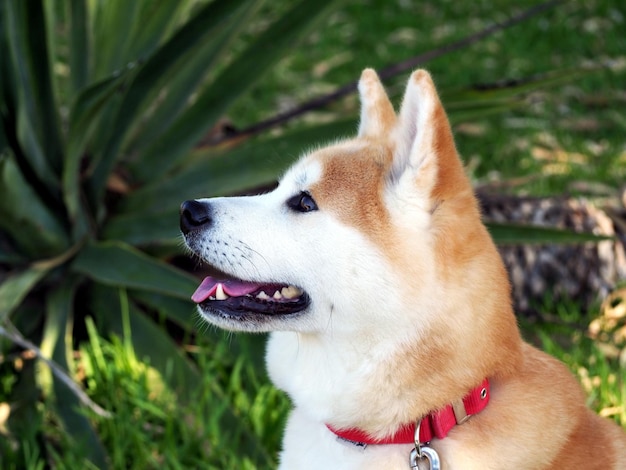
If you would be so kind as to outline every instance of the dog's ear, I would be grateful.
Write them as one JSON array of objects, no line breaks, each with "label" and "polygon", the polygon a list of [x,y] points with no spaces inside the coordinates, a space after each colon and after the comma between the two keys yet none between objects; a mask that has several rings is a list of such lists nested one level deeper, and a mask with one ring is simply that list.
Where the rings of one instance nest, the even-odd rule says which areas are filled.
[{"label": "dog's ear", "polygon": [[358,133],[359,137],[379,138],[388,136],[395,126],[396,122],[396,116],[395,111],[376,73],[373,69],[365,69],[362,73],[358,86],[360,97],[361,106],[360,123]]},{"label": "dog's ear", "polygon": [[426,201],[434,205],[450,196],[471,188],[456,150],[449,122],[430,75],[424,70],[417,70],[411,76],[407,85],[401,108],[397,127],[395,131],[395,146],[392,176],[400,186],[415,191],[416,188]]}]

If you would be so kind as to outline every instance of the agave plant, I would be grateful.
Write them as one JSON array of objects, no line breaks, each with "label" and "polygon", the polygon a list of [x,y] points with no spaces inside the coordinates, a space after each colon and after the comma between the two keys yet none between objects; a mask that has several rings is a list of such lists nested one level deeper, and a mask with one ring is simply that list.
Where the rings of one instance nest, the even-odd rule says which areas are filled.
[{"label": "agave plant", "polygon": [[[194,311],[188,299],[196,284],[193,277],[163,261],[179,249],[177,222],[179,201],[198,195],[231,192],[270,182],[286,163],[285,157],[259,162],[262,145],[249,150],[196,152],[197,143],[264,72],[329,12],[332,2],[298,2],[251,41],[240,42],[241,34],[261,7],[261,0],[232,0],[156,2],[149,0],[68,1],[8,0],[0,3],[0,332],[3,337],[1,357],[25,347],[53,368],[35,367],[32,360],[13,370],[20,378],[7,400],[12,404],[10,428],[19,433],[30,425],[41,390],[49,396],[62,423],[89,451],[89,459],[98,466],[106,465],[106,455],[88,421],[76,406],[84,397],[64,372],[73,373],[71,354],[85,315],[94,317],[102,335],[114,332],[131,334],[135,350],[155,367],[173,372],[166,374],[173,389],[184,395],[197,377],[194,368],[154,319],[163,319],[188,330]],[[306,134],[285,139],[282,146],[300,142]]]}]

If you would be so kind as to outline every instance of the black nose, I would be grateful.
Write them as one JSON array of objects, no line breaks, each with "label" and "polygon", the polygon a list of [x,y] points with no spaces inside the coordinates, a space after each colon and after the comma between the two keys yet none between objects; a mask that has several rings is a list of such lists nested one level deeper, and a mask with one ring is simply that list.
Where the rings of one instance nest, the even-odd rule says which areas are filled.
[{"label": "black nose", "polygon": [[196,200],[189,200],[182,203],[180,209],[180,229],[184,235],[200,227],[211,223],[210,205]]}]

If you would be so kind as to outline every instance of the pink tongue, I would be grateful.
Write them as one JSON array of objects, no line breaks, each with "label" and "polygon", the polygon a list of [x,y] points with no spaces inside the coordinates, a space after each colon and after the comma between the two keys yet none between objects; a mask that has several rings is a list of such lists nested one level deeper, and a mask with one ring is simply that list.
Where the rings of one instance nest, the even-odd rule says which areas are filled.
[{"label": "pink tongue", "polygon": [[207,276],[202,282],[193,294],[191,298],[195,303],[202,303],[216,292],[218,284],[222,284],[224,292],[228,295],[233,297],[242,296],[253,292],[257,290],[262,286],[259,284],[237,280],[220,280]]}]

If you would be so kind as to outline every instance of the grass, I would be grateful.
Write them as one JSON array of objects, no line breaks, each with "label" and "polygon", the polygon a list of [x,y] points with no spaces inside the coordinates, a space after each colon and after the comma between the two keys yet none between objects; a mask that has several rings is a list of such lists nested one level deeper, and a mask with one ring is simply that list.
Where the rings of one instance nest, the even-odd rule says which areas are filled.
[{"label": "grass", "polygon": [[[164,378],[146,361],[136,357],[130,342],[120,337],[105,339],[98,336],[91,320],[87,319],[89,341],[81,346],[75,357],[77,377],[83,383],[91,398],[112,414],[110,419],[85,410],[97,429],[104,446],[108,451],[112,469],[178,469],[201,468],[216,470],[235,468],[250,470],[274,467],[276,455],[274,450],[278,448],[289,403],[285,396],[270,385],[262,368],[248,355],[232,355],[235,340],[219,333],[224,340],[210,343],[202,338],[188,348],[202,373],[202,379],[185,404],[178,401],[175,393],[166,387]],[[32,432],[0,438],[6,440],[0,448],[0,461],[3,469],[43,469],[49,467],[67,469],[96,469],[85,460],[79,442],[72,442],[62,433],[54,415],[43,408],[40,419],[31,423]],[[220,425],[222,415],[233,411],[246,431],[263,444],[263,454],[247,455],[246,449],[238,446],[243,440],[241,427],[226,429]]]},{"label": "grass", "polygon": [[[546,13],[467,48],[424,64],[432,73],[448,107],[454,107],[456,92],[505,79],[522,79],[555,71],[570,71],[573,78],[562,85],[526,95],[524,105],[494,116],[455,125],[457,144],[477,184],[523,177],[524,185],[513,186],[516,191],[533,194],[557,194],[580,191],[580,182],[615,190],[626,180],[625,118],[619,111],[626,103],[626,37],[623,33],[626,16],[625,2],[592,0],[584,2],[564,2]],[[252,340],[229,335],[199,332],[195,340],[184,344],[200,369],[202,381],[186,403],[181,403],[152,367],[136,355],[124,338],[99,338],[90,327],[89,342],[81,346],[75,358],[78,375],[92,399],[114,414],[110,419],[91,416],[116,469],[197,468],[223,469],[227,468],[260,469],[273,468],[289,400],[270,385],[264,371],[258,347],[242,350],[238,345]],[[375,0],[346,0],[324,29],[311,38],[300,53],[282,62],[228,116],[241,129],[280,110],[328,92],[357,78],[364,66],[380,68],[466,36],[536,3],[528,0],[514,3],[504,0],[419,2]],[[592,316],[583,315],[575,301],[558,307],[547,302],[544,310],[554,315],[547,321],[520,320],[527,339],[567,363],[587,391],[590,407],[626,426],[626,381],[618,360],[585,334]],[[3,410],[0,406],[0,467],[9,469],[86,468],[78,445],[67,441],[54,417],[43,404],[38,416],[29,417],[21,435],[8,436],[3,430]],[[0,400],[19,384],[12,379],[11,369],[36,367],[31,357],[6,357],[0,366]],[[352,96],[288,125],[355,114],[359,103]],[[241,428],[224,429],[218,421],[225,413],[233,413],[265,452],[242,448]],[[390,93],[397,98],[407,74],[387,82]],[[602,67],[578,77],[574,72],[591,65]],[[272,15],[283,3],[272,1],[264,15]]]},{"label": "grass", "polygon": [[232,357],[227,341],[215,344],[200,343],[191,350],[202,372],[202,381],[187,405],[180,405],[172,391],[168,390],[159,374],[146,363],[136,358],[129,343],[117,338],[108,341],[98,337],[94,329],[90,327],[90,342],[82,348],[79,362],[83,367],[87,386],[93,398],[114,414],[114,419],[95,417],[105,447],[111,450],[112,468],[129,469],[169,468],[204,468],[215,469],[234,468],[255,469],[257,464],[244,455],[225,451],[238,441],[236,429],[228,430],[219,427],[219,416],[231,407],[255,435],[265,436],[266,442],[274,448],[279,441],[281,424],[287,405],[283,399],[244,357]]},{"label": "grass", "polygon": [[[464,49],[423,64],[432,73],[448,109],[453,108],[456,92],[505,80],[522,80],[556,71],[572,77],[564,85],[529,94],[523,106],[486,119],[463,123],[455,128],[458,147],[479,182],[541,174],[542,178],[531,179],[522,190],[534,194],[551,194],[572,191],[574,181],[592,180],[619,187],[626,178],[626,154],[623,137],[626,121],[618,109],[625,104],[626,36],[622,32],[626,22],[626,7],[618,2],[606,0],[592,0],[587,2],[564,2],[542,14]],[[333,17],[325,29],[311,38],[304,48],[307,54],[297,54],[284,61],[254,89],[251,99],[242,101],[229,116],[237,127],[244,127],[268,115],[267,110],[283,109],[324,94],[356,79],[364,67],[382,68],[473,34],[495,22],[500,22],[538,3],[534,1],[511,2],[507,0],[460,2],[449,0],[438,2],[398,2],[394,6],[384,0],[351,0]],[[306,120],[327,119],[334,114],[357,114],[358,102],[353,96],[321,112],[306,116]],[[391,94],[398,100],[407,78],[408,72],[386,82]],[[597,67],[596,71],[579,76],[580,69]]]}]

